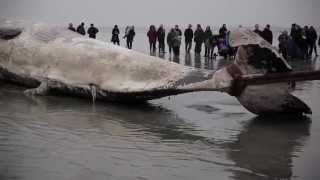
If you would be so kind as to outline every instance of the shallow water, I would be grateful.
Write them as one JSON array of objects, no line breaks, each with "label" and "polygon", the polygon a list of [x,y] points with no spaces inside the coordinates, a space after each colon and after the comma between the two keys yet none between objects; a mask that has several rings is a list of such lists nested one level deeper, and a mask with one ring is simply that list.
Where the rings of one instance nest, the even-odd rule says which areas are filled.
[{"label": "shallow water", "polygon": [[[320,157],[319,149],[320,129],[320,81],[298,83],[294,94],[305,101],[312,109],[314,113],[308,117],[278,117],[268,118],[258,117],[248,112],[232,97],[221,93],[211,92],[194,93],[159,99],[140,105],[123,105],[98,102],[93,104],[91,99],[83,99],[64,97],[27,97],[22,93],[24,88],[1,83],[0,92],[0,179],[53,180],[62,179],[71,180],[104,179],[169,180],[222,179],[320,179],[318,168]],[[191,56],[188,60],[181,54],[181,61],[188,62],[192,66],[197,66],[201,68],[216,69],[227,63],[227,60],[210,60],[201,58],[195,59]],[[310,70],[319,69],[319,58],[306,62],[301,61],[292,63],[294,68]]]}]

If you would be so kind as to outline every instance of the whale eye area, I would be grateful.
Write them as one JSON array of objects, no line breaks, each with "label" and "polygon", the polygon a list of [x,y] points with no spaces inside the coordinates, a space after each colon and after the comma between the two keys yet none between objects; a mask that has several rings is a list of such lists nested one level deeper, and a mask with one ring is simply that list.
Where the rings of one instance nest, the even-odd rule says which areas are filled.
[{"label": "whale eye area", "polygon": [[7,40],[13,39],[20,35],[22,33],[22,29],[16,28],[1,28],[0,26],[0,39]]}]

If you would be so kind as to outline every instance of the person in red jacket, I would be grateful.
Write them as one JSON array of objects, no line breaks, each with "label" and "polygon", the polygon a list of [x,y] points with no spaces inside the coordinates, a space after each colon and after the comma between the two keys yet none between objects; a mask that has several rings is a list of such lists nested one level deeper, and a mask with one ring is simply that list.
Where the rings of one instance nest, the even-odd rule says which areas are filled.
[{"label": "person in red jacket", "polygon": [[150,53],[154,53],[156,49],[156,48],[157,32],[155,26],[153,25],[151,25],[147,34],[148,38],[149,38],[150,52]]}]

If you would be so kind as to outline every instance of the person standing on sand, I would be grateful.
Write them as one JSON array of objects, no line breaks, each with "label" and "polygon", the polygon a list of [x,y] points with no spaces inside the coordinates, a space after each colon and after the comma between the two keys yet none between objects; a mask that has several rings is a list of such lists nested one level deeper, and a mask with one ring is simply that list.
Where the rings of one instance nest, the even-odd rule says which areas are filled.
[{"label": "person standing on sand", "polygon": [[87,32],[88,33],[90,38],[96,39],[96,35],[99,31],[95,26],[94,28],[94,24],[91,24],[90,27]]},{"label": "person standing on sand", "polygon": [[159,49],[159,54],[160,52],[164,53],[165,51],[165,30],[162,24],[161,24],[159,28],[158,29],[157,33],[157,37],[159,45],[158,47]]},{"label": "person standing on sand", "polygon": [[130,26],[132,27],[129,27],[128,31],[124,38],[126,38],[127,43],[127,47],[128,49],[132,49],[132,44],[134,39],[135,33],[134,26]]},{"label": "person standing on sand", "polygon": [[180,55],[180,51],[181,41],[182,31],[180,30],[178,25],[175,25],[174,31],[175,33],[173,40],[173,45],[172,43],[173,48],[173,51],[175,56],[179,56]]},{"label": "person standing on sand", "polygon": [[182,31],[180,30],[178,25],[175,25],[175,31],[179,34],[177,35],[182,36]]},{"label": "person standing on sand", "polygon": [[181,38],[181,33],[182,35],[181,30],[180,32],[178,28],[175,28],[174,33],[173,42],[172,47],[173,45],[173,52],[176,58],[177,57],[180,55]]},{"label": "person standing on sand", "polygon": [[302,34],[302,36],[300,40],[300,46],[303,53],[303,57],[304,59],[308,59],[309,41],[310,43],[308,32],[309,34],[309,28],[308,26],[304,26],[302,30],[301,36]]},{"label": "person standing on sand", "polygon": [[202,29],[200,24],[198,24],[197,27],[196,31],[194,33],[195,49],[195,54],[200,55],[202,47],[204,33]]},{"label": "person standing on sand", "polygon": [[119,35],[120,33],[119,29],[117,25],[115,25],[112,31],[112,35],[111,42],[114,44],[120,45]]},{"label": "person standing on sand", "polygon": [[310,37],[308,38],[310,41],[310,47],[308,55],[310,57],[312,57],[312,52],[315,51],[315,55],[316,57],[318,56],[317,49],[317,43],[316,45],[317,38],[318,36],[316,31],[312,25],[309,29],[308,36]]},{"label": "person standing on sand", "polygon": [[204,34],[205,51],[205,57],[209,57],[211,48],[211,45],[210,40],[212,36],[212,32],[210,28],[210,26],[207,26],[205,31]]},{"label": "person standing on sand", "polygon": [[223,24],[221,28],[219,30],[220,37],[221,35],[224,39],[228,31],[226,25],[227,24]]},{"label": "person standing on sand", "polygon": [[77,30],[76,30],[79,34],[83,35],[87,34],[86,33],[84,26],[84,23],[82,22],[77,28]]},{"label": "person standing on sand", "polygon": [[187,29],[186,29],[184,33],[185,39],[185,49],[186,53],[190,53],[190,51],[192,47],[193,33],[192,26],[190,23]]},{"label": "person standing on sand", "polygon": [[283,55],[282,56],[286,59],[288,59],[288,46],[289,38],[288,33],[287,31],[283,31],[279,37],[278,38],[279,44],[278,48],[279,46],[279,53]]},{"label": "person standing on sand", "polygon": [[156,50],[156,46],[157,34],[156,29],[154,25],[151,25],[149,28],[149,32],[148,30],[147,34],[149,41],[149,46],[150,54],[155,52]]},{"label": "person standing on sand", "polygon": [[271,30],[270,31],[270,26],[271,25],[267,24],[261,35],[262,35],[263,38],[272,45],[273,39],[273,34]]},{"label": "person standing on sand", "polygon": [[173,47],[173,40],[175,36],[175,31],[173,27],[168,34],[167,37],[167,42],[169,49],[169,53],[171,56],[171,54]]}]

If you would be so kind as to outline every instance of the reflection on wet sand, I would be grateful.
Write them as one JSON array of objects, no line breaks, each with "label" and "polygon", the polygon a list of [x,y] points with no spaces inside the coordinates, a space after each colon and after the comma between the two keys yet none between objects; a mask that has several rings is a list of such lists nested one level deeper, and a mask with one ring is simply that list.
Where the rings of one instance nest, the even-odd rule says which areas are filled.
[{"label": "reflection on wet sand", "polygon": [[191,54],[190,53],[186,53],[185,58],[185,65],[188,66],[192,66],[191,60],[192,62],[191,58]]},{"label": "reflection on wet sand", "polygon": [[[64,97],[29,97],[22,94],[23,88],[13,91],[10,90],[16,88],[16,86],[2,84],[2,86],[5,90],[1,88],[0,101],[8,105],[0,109],[0,113],[4,114],[5,113],[15,109],[18,116],[26,113],[38,116],[51,116],[50,112],[59,112],[68,115],[68,111],[72,112],[72,114],[77,114],[81,115],[85,114],[89,115],[98,120],[103,120],[101,117],[109,117],[119,121],[124,127],[128,126],[128,129],[133,126],[141,126],[138,128],[144,133],[148,132],[156,134],[165,140],[167,139],[177,139],[181,140],[185,139],[190,140],[191,135],[183,133],[186,131],[188,132],[196,131],[192,126],[192,124],[189,124],[180,119],[169,110],[162,107],[147,103],[143,104],[138,104],[134,106],[121,104],[112,104],[101,102],[96,102],[94,105],[89,101],[85,99],[70,98]],[[86,126],[92,122],[88,121],[84,128],[94,128]],[[77,121],[74,127],[80,128]],[[69,124],[75,119],[70,119]],[[18,108],[22,106],[27,108]],[[11,103],[9,102],[19,102],[17,103]],[[59,125],[64,126],[64,123]],[[101,121],[102,124],[106,122]],[[48,119],[44,119],[45,122]],[[185,131],[181,131],[181,129]]]},{"label": "reflection on wet sand", "polygon": [[[172,109],[152,102],[136,106],[102,103],[98,102],[93,106],[89,100],[75,98],[61,97],[27,97],[22,93],[24,88],[4,84],[0,84],[0,179],[57,179],[214,179],[226,179],[225,177],[243,180],[252,179],[291,179],[294,174],[301,175],[293,171],[293,161],[305,148],[306,141],[310,138],[310,120],[305,117],[257,117],[251,119],[243,112],[244,116],[234,115],[234,109],[220,104],[219,108],[207,105],[208,101],[201,102],[201,94],[196,96],[192,95],[184,96],[185,100],[191,102],[186,105],[187,109],[181,108],[186,104],[175,101]],[[196,57],[191,53],[184,59],[169,59],[172,61],[190,66],[216,70],[231,62],[231,60]],[[308,98],[314,98],[316,102],[309,101],[317,111],[318,82],[305,82],[299,84],[298,94]],[[300,61],[292,62],[294,69],[314,70],[319,69],[319,60],[304,62]],[[198,110],[192,121],[178,113],[182,110],[184,114],[192,114],[194,109]],[[319,114],[316,110],[312,118],[313,122],[317,122]],[[317,136],[317,124],[313,123],[314,128],[313,139]],[[130,178],[122,176],[124,172],[130,172]],[[319,144],[312,144],[310,147],[317,148]],[[219,99],[218,94],[211,97]],[[198,107],[197,102],[204,105]],[[226,111],[219,110],[222,106]],[[231,112],[233,116],[227,115]]]},{"label": "reflection on wet sand", "polygon": [[214,66],[215,64],[214,63],[216,60],[217,59],[205,58],[204,67],[204,69],[213,70],[214,70]]},{"label": "reflection on wet sand", "polygon": [[202,65],[201,60],[201,55],[195,55],[194,58],[194,67],[197,68],[201,68],[201,63]]},{"label": "reflection on wet sand", "polygon": [[310,124],[311,122],[309,118],[304,116],[298,117],[283,117],[257,117],[248,122],[244,127],[244,128],[238,136],[236,141],[225,146],[229,159],[235,162],[235,166],[248,171],[238,170],[231,170],[234,174],[233,178],[241,180],[254,179],[291,179],[293,174],[292,169],[293,163],[292,165],[293,160],[296,156],[296,153],[303,149],[305,142],[310,135]]},{"label": "reflection on wet sand", "polygon": [[[22,88],[1,84],[0,102],[5,105],[0,110],[0,179],[46,179],[43,177],[54,177],[60,179],[83,179],[82,175],[86,175],[87,179],[107,179],[117,177],[121,179],[138,179],[138,174],[148,175],[149,171],[141,171],[140,168],[147,168],[151,157],[153,164],[158,164],[164,168],[169,168],[176,163],[174,157],[183,155],[184,151],[164,145],[165,141],[175,146],[175,142],[189,144],[203,138],[192,133],[197,130],[190,124],[180,119],[172,112],[159,106],[155,106],[148,103],[136,106],[117,105],[97,102],[93,107],[87,100],[63,97],[26,97],[22,92]],[[129,178],[121,177],[122,172],[133,171],[134,173],[126,174]],[[171,166],[163,161],[171,161]],[[119,173],[112,169],[122,169]],[[172,160],[165,157],[172,156]],[[80,176],[77,172],[82,172]]]},{"label": "reflection on wet sand", "polygon": [[[227,172],[231,172],[234,179],[257,179],[292,178],[292,160],[297,152],[303,149],[304,143],[310,134],[310,120],[305,117],[257,117],[251,120],[245,121],[235,141],[219,142],[199,134],[200,129],[193,123],[188,123],[166,108],[146,103],[138,106],[115,105],[106,103],[97,103],[93,106],[86,100],[61,97],[25,97],[19,89],[10,86],[2,85],[0,96],[1,103],[7,104],[0,111],[1,116],[0,123],[1,133],[0,147],[1,155],[0,172],[4,178],[13,177],[18,174],[22,176],[38,177],[28,173],[45,173],[39,177],[46,177],[49,170],[62,175],[64,168],[71,168],[70,165],[57,162],[62,169],[50,163],[42,170],[29,164],[35,162],[39,164],[50,162],[58,157],[68,159],[69,162],[83,166],[87,166],[74,152],[84,153],[90,162],[97,156],[105,157],[99,162],[105,165],[127,168],[116,164],[120,161],[110,158],[110,154],[135,164],[135,158],[132,154],[160,152],[164,152],[163,158],[169,154],[173,155],[171,163],[177,163],[176,158],[191,161],[198,160],[202,163],[218,166]],[[163,147],[163,143],[167,143],[177,147],[181,144],[185,148],[193,144],[197,145],[195,149],[173,150]],[[224,163],[225,160],[212,158],[222,149],[227,159],[235,164]],[[99,178],[112,177],[105,172]],[[52,154],[51,151],[58,151],[59,155]],[[10,148],[10,151],[3,151]],[[7,168],[6,172],[1,171]]]},{"label": "reflection on wet sand", "polygon": [[[195,55],[191,53],[186,53],[188,54],[185,54],[184,58],[181,59],[180,56],[174,56],[168,55],[168,60],[173,62],[187,66],[196,68],[200,69],[213,70],[217,70],[233,62],[233,60],[225,59],[220,57],[216,58],[213,58],[203,57],[199,55]],[[161,59],[166,59],[166,56],[163,54],[161,54],[157,57],[163,58]],[[158,56],[155,54],[151,54],[153,55],[151,56]]]},{"label": "reflection on wet sand", "polygon": [[193,52],[189,53],[185,53],[183,52],[179,55],[177,56],[172,53],[173,54],[171,54],[167,52],[163,53],[159,53],[156,51],[148,53],[151,56],[158,57],[162,59],[170,61],[187,66],[201,69],[212,70],[217,70],[233,62],[235,60],[233,59],[226,59],[222,57],[218,56],[213,58],[209,57],[204,57],[201,55],[194,54]]}]

